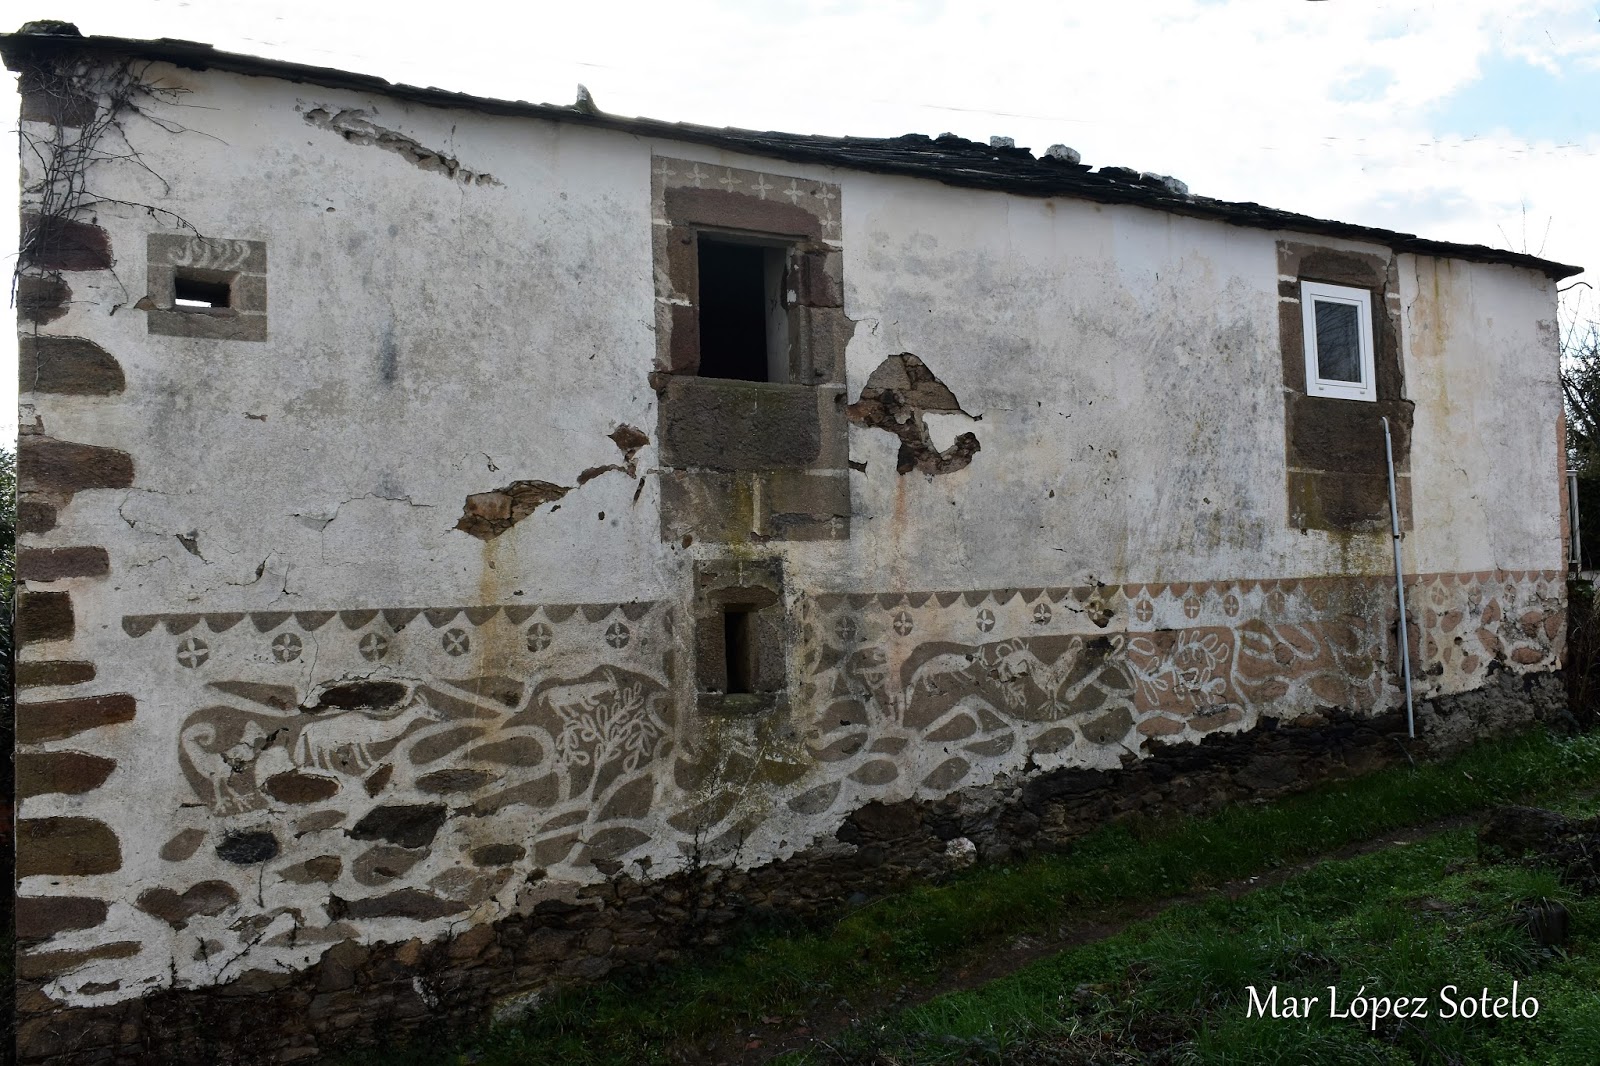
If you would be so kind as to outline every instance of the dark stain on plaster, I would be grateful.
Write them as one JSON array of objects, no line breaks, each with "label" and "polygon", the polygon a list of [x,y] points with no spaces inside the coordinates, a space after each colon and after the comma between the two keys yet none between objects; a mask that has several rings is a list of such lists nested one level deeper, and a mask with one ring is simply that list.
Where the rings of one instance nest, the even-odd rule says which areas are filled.
[{"label": "dark stain on plaster", "polygon": [[118,362],[98,344],[82,338],[50,336],[24,336],[19,339],[19,380],[21,391],[66,394],[110,396],[123,392],[125,388],[124,374]]},{"label": "dark stain on plaster", "polygon": [[950,447],[941,451],[934,446],[923,413],[958,413],[977,420],[982,417],[965,413],[952,391],[913,353],[902,353],[888,357],[870,376],[857,401],[847,408],[850,421],[860,426],[883,429],[901,441],[896,470],[901,476],[916,469],[931,476],[965,469],[982,446],[972,432],[961,433]]},{"label": "dark stain on plaster", "polygon": [[56,509],[53,505],[39,501],[19,500],[17,507],[17,532],[23,534],[36,534],[48,532],[56,526]]},{"label": "dark stain on plaster", "polygon": [[181,894],[170,888],[162,887],[146,890],[139,895],[135,904],[139,909],[164,921],[175,929],[183,929],[192,917],[217,915],[239,901],[238,892],[224,881],[211,880],[198,883]]},{"label": "dark stain on plaster", "polygon": [[58,933],[97,927],[105,922],[109,909],[107,901],[86,897],[60,896],[18,898],[15,903],[16,937],[23,941],[36,941],[48,939]]},{"label": "dark stain on plaster", "polygon": [[68,312],[72,294],[70,286],[59,275],[43,276],[22,276],[17,279],[15,299],[19,319],[36,325],[43,325],[62,317]]},{"label": "dark stain on plaster", "polygon": [[131,456],[120,450],[53,439],[30,433],[18,442],[17,459],[19,489],[24,492],[45,494],[65,501],[77,492],[105,488],[128,488],[133,484],[134,472]]},{"label": "dark stain on plaster", "polygon": [[305,120],[314,126],[337,133],[351,144],[376,146],[397,154],[422,170],[440,174],[466,185],[503,185],[491,175],[464,168],[456,158],[443,152],[427,148],[412,138],[374,124],[366,112],[358,109],[344,109],[334,112],[318,107],[306,112]]},{"label": "dark stain on plaster", "polygon": [[471,909],[467,903],[443,898],[416,889],[406,888],[385,895],[349,901],[333,895],[324,907],[330,918],[336,921],[347,919],[358,920],[383,917],[397,917],[425,921],[457,914]]},{"label": "dark stain on plaster", "polygon": [[80,271],[109,269],[113,263],[109,236],[104,229],[89,222],[25,212],[21,224],[21,252],[18,258],[22,266],[45,271]]},{"label": "dark stain on plaster", "polygon": [[397,380],[398,372],[398,347],[391,324],[386,330],[380,346],[379,355],[379,371],[381,380],[386,384],[392,384]]},{"label": "dark stain on plaster", "polygon": [[535,511],[539,506],[561,500],[571,489],[540,480],[519,480],[499,489],[470,495],[466,499],[462,517],[454,527],[485,541],[495,538]]}]

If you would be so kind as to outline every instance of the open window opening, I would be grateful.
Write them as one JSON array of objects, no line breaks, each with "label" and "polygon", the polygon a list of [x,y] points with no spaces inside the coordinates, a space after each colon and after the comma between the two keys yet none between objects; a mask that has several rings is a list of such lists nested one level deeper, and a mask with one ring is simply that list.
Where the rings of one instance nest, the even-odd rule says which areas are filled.
[{"label": "open window opening", "polygon": [[187,275],[180,269],[174,276],[174,308],[189,310],[206,310],[225,309],[231,307],[232,287],[229,281],[206,280]]},{"label": "open window opening", "polygon": [[786,382],[790,381],[787,302],[783,291],[787,248],[701,234],[698,241],[699,325],[699,376],[760,382]]},{"label": "open window opening", "polygon": [[1370,401],[1376,401],[1371,293],[1364,289],[1302,281],[1301,295],[1306,363],[1307,394]]},{"label": "open window opening", "polygon": [[756,650],[750,608],[731,604],[724,608],[723,627],[726,683],[725,692],[729,694],[748,694],[755,692]]}]

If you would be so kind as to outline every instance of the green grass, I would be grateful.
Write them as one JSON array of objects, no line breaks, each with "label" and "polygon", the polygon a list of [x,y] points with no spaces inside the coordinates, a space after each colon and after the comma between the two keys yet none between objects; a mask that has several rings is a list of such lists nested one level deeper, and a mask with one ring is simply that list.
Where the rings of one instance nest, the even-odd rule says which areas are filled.
[{"label": "green grass", "polygon": [[[1005,867],[980,867],[941,885],[922,885],[849,912],[823,930],[757,930],[717,953],[637,978],[558,995],[521,1023],[488,1030],[448,1048],[389,1051],[346,1061],[378,1063],[471,1061],[485,1066],[552,1061],[581,1064],[675,1062],[682,1051],[767,1018],[801,1023],[841,1005],[869,1009],[1023,934],[1050,931],[1086,912],[1147,903],[1296,863],[1397,829],[1510,801],[1557,797],[1600,785],[1600,737],[1560,738],[1542,733],[1484,745],[1446,763],[1383,771],[1270,805],[1240,806],[1207,818],[1125,823],[1099,830],[1064,852]],[[1238,940],[1220,933],[1176,960],[1156,984],[1227,996],[1286,949],[1284,937],[1310,935],[1285,925],[1282,938]],[[1000,1021],[982,1022],[981,1012],[943,1036],[988,1041],[1007,1031]],[[1330,893],[1315,871],[1274,892]],[[1015,1015],[1025,1035],[1043,1019],[1024,1011]],[[1049,978],[1054,997],[1084,981]],[[1346,911],[1360,899],[1352,887],[1340,899]],[[1085,960],[1111,948],[1096,944],[1080,953]],[[960,1043],[948,1045],[961,1055],[983,1051]],[[985,1000],[995,1019],[1014,1017]],[[1344,1030],[1329,1030],[1327,1040],[1345,1040]],[[1303,1054],[1291,1040],[1283,1053]],[[1400,856],[1426,853],[1409,847]]]},{"label": "green grass", "polygon": [[[1477,864],[1473,831],[1467,828],[1349,860],[1325,862],[1280,884],[1232,901],[1222,896],[1173,908],[1108,940],[1062,953],[974,991],[947,995],[851,1037],[834,1052],[788,1056],[786,1063],[991,1063],[1148,1061],[1182,1063],[1600,1063],[1600,900],[1577,898],[1549,871]],[[1430,997],[1427,1019],[1359,1023],[1329,1016],[1329,984],[1336,987],[1346,1007],[1357,994]],[[1521,996],[1536,997],[1540,1009],[1533,1019],[1448,1018],[1439,991],[1454,984],[1458,1002],[1482,988],[1509,996],[1515,979]],[[1560,950],[1540,948],[1515,919],[1520,905],[1555,899],[1570,909],[1574,937]],[[1249,986],[1262,998],[1273,985],[1281,996],[1319,996],[1308,1018],[1264,1018],[1249,1012]]]}]

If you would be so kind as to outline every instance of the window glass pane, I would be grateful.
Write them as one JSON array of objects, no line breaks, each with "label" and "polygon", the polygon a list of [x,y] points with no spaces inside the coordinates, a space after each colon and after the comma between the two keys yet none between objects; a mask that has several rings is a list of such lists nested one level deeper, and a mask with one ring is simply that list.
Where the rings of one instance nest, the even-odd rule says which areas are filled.
[{"label": "window glass pane", "polygon": [[1321,379],[1359,384],[1362,382],[1359,337],[1359,311],[1355,305],[1318,300],[1315,304],[1315,316],[1318,375]]}]

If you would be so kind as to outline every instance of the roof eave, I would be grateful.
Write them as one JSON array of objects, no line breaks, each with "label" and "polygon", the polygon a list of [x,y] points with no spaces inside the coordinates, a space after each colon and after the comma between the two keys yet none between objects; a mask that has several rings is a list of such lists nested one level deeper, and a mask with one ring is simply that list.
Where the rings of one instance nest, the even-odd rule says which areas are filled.
[{"label": "roof eave", "polygon": [[1538,271],[1557,281],[1582,272],[1583,268],[1524,253],[1427,239],[1412,234],[1313,217],[1258,205],[1176,194],[1151,182],[1119,180],[1081,165],[1048,158],[1035,160],[1025,149],[992,149],[960,139],[820,137],[713,127],[613,115],[576,107],[501,100],[389,82],[381,78],[330,68],[220,51],[207,44],[169,39],[146,40],[58,33],[0,33],[0,55],[11,70],[22,71],[29,59],[88,53],[170,63],[184,69],[209,69],[383,95],[436,107],[467,110],[493,115],[537,118],[658,138],[691,142],[766,157],[935,180],[954,186],[1040,197],[1065,196],[1112,204],[1129,204],[1250,228],[1298,232],[1386,245],[1395,251],[1511,266]]}]

